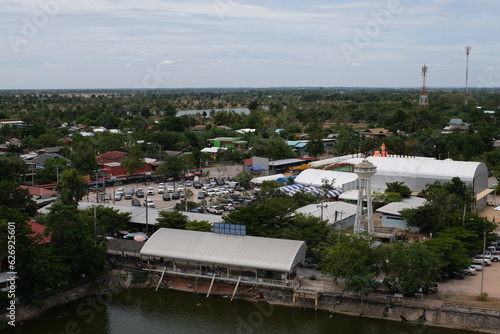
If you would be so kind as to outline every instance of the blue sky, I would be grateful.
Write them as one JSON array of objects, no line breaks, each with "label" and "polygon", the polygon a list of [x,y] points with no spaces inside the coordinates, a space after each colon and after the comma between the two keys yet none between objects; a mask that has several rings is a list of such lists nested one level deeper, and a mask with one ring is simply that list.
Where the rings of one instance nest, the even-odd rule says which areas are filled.
[{"label": "blue sky", "polygon": [[454,0],[292,1],[206,0],[169,1],[159,0],[90,0],[86,1],[56,0],[3,0],[0,13],[0,89],[149,88],[232,87],[417,87],[421,85],[421,66],[428,65],[427,87],[463,87],[465,83],[465,45],[472,46],[469,61],[469,87],[500,87],[500,0]]}]

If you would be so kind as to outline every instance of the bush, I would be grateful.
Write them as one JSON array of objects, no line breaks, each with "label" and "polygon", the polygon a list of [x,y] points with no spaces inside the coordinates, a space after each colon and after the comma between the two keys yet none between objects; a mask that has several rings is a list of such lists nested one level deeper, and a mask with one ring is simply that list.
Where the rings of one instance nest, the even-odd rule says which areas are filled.
[{"label": "bush", "polygon": [[479,301],[487,301],[488,299],[488,294],[485,292],[482,293],[475,298]]}]

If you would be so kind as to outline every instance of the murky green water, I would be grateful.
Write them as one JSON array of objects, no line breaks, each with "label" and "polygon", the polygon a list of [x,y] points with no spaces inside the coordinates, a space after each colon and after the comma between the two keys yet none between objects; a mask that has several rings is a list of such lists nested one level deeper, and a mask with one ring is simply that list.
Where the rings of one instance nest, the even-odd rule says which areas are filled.
[{"label": "murky green water", "polygon": [[181,334],[212,333],[224,333],[247,334],[251,333],[276,334],[282,333],[291,334],[297,333],[376,334],[433,334],[472,333],[412,324],[338,315],[322,311],[304,310],[239,301],[232,302],[227,299],[162,290],[156,292],[152,289],[128,289],[116,295],[107,297],[91,296],[53,309],[35,321],[2,331],[7,334],[19,333],[28,334],[136,334],[177,333]]}]

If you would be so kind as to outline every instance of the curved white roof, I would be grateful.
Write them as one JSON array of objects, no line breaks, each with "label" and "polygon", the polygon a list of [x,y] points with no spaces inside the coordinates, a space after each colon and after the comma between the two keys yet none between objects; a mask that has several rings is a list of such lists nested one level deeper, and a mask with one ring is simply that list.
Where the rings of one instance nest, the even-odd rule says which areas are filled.
[{"label": "curved white roof", "polygon": [[365,156],[361,154],[353,154],[351,155],[347,155],[330,158],[321,160],[314,161],[309,163],[312,167],[315,167],[329,165],[337,163],[345,162],[346,160],[353,159],[359,157],[363,158]]},{"label": "curved white roof", "polygon": [[306,248],[306,243],[302,241],[246,236],[239,236],[187,230],[161,228],[148,239],[141,250],[141,255],[160,257],[171,259],[194,261],[207,264],[225,265],[233,267],[240,267],[273,271],[289,272],[305,258]]},{"label": "curved white roof", "polygon": [[[444,182],[448,182],[454,177],[458,177],[465,183],[473,186],[475,192],[479,192],[487,188],[487,184],[488,172],[485,164],[481,162],[459,161],[454,161],[449,159],[443,160],[437,160],[433,158],[417,157],[369,157],[365,158],[377,167],[377,172],[372,179],[372,189],[377,189],[382,190],[386,188],[385,183],[389,182],[402,181],[414,191],[420,191],[424,189],[427,184],[431,184],[437,181]],[[361,158],[345,160],[346,163],[356,164],[362,161]]]},{"label": "curved white roof", "polygon": [[357,188],[357,182],[358,176],[354,173],[350,173],[316,169],[310,168],[303,171],[295,178],[295,183],[307,185],[311,185],[319,187],[323,185],[322,179],[326,178],[330,181],[333,179],[335,188],[343,190],[343,191],[354,188]]},{"label": "curved white roof", "polygon": [[285,176],[282,174],[273,174],[275,175],[271,175],[259,177],[251,179],[250,183],[261,184],[265,181],[274,181],[280,178],[282,178]]}]

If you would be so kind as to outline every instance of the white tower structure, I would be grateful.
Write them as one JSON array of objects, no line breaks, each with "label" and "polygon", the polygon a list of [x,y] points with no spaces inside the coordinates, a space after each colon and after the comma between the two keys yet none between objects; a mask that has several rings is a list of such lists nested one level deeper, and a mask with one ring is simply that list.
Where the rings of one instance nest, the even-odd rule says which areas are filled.
[{"label": "white tower structure", "polygon": [[[358,196],[357,207],[354,226],[354,233],[358,233],[363,232],[366,227],[367,232],[372,234],[374,233],[373,216],[372,196],[371,185],[371,178],[376,172],[377,167],[365,159],[354,166],[354,171],[358,176]],[[363,202],[366,200],[367,205],[366,212],[364,211]]]}]

